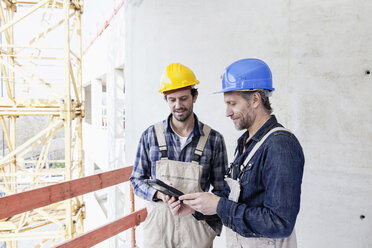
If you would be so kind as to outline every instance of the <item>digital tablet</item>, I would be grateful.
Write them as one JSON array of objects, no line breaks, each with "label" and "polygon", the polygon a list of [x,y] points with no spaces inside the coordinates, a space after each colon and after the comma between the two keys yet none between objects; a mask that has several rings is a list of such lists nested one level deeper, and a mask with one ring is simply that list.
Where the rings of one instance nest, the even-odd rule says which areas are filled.
[{"label": "digital tablet", "polygon": [[174,196],[177,200],[179,196],[183,195],[183,192],[182,192],[158,179],[149,179],[145,181],[146,183],[147,184],[166,195],[173,196]]}]

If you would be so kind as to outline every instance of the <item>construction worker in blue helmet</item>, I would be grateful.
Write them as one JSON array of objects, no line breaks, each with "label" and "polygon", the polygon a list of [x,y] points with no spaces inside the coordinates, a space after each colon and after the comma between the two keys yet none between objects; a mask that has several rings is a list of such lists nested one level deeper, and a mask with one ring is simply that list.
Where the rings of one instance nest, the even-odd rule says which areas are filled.
[{"label": "construction worker in blue helmet", "polygon": [[164,248],[212,248],[214,238],[222,232],[222,222],[217,215],[210,217],[191,215],[181,218],[173,215],[167,203],[170,198],[167,192],[153,184],[155,179],[172,186],[183,193],[208,192],[212,187],[212,192],[220,193],[224,186],[224,177],[227,167],[227,154],[223,137],[220,133],[200,121],[193,111],[193,107],[198,97],[198,92],[194,85],[200,84],[193,71],[185,65],[178,63],[173,63],[168,65],[162,73],[159,92],[162,94],[169,106],[170,112],[167,118],[151,126],[144,131],[139,142],[134,168],[130,180],[136,195],[146,200],[148,214],[146,220],[140,227],[144,238],[141,247]]},{"label": "construction worker in blue helmet", "polygon": [[269,98],[274,89],[272,85],[272,74],[267,64],[261,60],[253,58],[239,60],[228,66],[222,75],[222,89],[219,93],[224,93],[224,101],[226,105],[226,116],[231,118],[237,130],[247,130],[238,140],[234,160],[230,165],[222,192],[216,194],[208,193],[194,193],[181,196],[178,201],[172,201],[170,205],[174,215],[182,216],[191,213],[199,213],[207,216],[217,214],[226,228],[226,241],[227,247],[273,247],[290,248],[297,247],[296,237],[294,228],[300,207],[300,197],[304,163],[304,156],[301,145],[293,133],[278,123],[276,118],[273,114]]}]

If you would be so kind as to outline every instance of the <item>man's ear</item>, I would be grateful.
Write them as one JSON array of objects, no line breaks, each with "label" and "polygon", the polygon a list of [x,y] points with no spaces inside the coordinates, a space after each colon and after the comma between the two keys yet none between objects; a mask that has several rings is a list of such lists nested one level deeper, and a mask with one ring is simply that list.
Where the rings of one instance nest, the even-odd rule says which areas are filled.
[{"label": "man's ear", "polygon": [[260,105],[262,101],[261,96],[259,92],[254,92],[252,98],[251,97],[252,101],[252,105],[255,109],[256,108]]}]

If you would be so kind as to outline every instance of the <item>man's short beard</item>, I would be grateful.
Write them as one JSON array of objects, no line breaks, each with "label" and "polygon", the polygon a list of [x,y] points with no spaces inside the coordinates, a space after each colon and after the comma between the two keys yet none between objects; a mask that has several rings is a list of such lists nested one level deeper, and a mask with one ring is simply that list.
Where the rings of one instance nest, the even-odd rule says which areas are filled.
[{"label": "man's short beard", "polygon": [[182,118],[178,118],[174,113],[173,116],[176,120],[180,122],[184,122],[188,120],[192,115],[193,114],[193,110],[194,109],[190,108],[186,115]]},{"label": "man's short beard", "polygon": [[240,131],[246,129],[247,129],[251,126],[252,126],[254,120],[252,115],[251,117],[251,113],[248,112],[244,117],[242,121],[237,124],[239,125],[235,125],[235,128]]}]

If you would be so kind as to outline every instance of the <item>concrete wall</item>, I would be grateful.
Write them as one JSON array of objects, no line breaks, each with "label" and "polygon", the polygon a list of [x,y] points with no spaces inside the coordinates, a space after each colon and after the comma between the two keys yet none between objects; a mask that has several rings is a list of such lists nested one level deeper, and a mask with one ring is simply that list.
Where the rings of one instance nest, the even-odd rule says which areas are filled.
[{"label": "concrete wall", "polygon": [[[372,247],[372,204],[369,200],[372,196],[372,127],[371,103],[372,75],[367,72],[372,70],[372,24],[370,17],[372,10],[372,2],[364,0],[349,1],[345,0],[312,1],[306,0],[264,0],[258,1],[236,0],[225,1],[219,0],[175,0],[137,1],[127,1],[125,17],[125,62],[124,69],[126,89],[127,122],[125,135],[127,144],[125,149],[126,163],[133,163],[138,140],[143,130],[155,122],[165,118],[170,111],[158,91],[162,71],[168,63],[181,62],[193,69],[201,83],[199,87],[200,94],[194,110],[202,120],[224,134],[230,161],[237,137],[242,134],[234,130],[232,122],[224,117],[225,108],[222,95],[211,94],[221,88],[220,76],[227,65],[240,58],[253,57],[261,58],[269,64],[273,73],[275,91],[272,98],[274,113],[280,122],[295,133],[303,146],[306,158],[301,210],[296,227],[300,248],[326,247]],[[216,247],[223,247],[224,238],[219,238]]]}]

